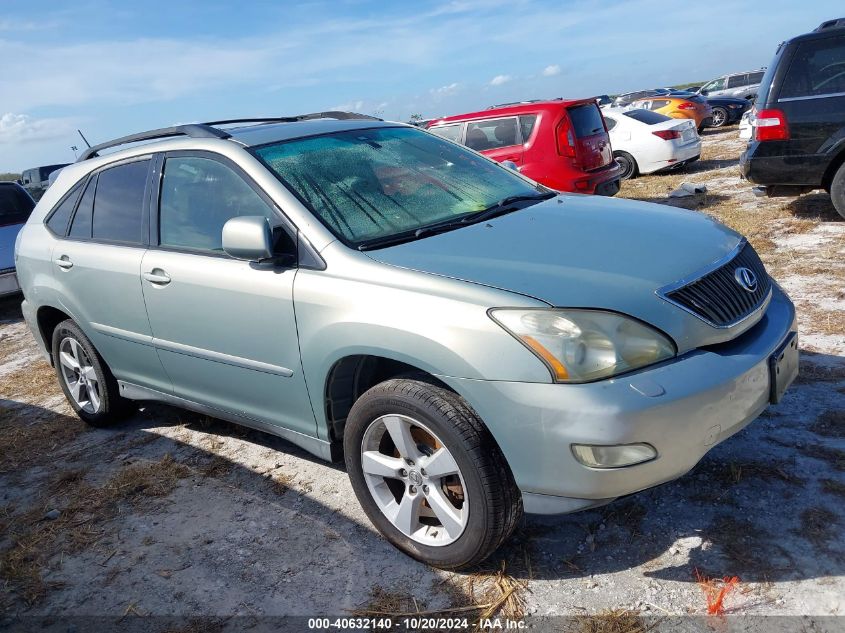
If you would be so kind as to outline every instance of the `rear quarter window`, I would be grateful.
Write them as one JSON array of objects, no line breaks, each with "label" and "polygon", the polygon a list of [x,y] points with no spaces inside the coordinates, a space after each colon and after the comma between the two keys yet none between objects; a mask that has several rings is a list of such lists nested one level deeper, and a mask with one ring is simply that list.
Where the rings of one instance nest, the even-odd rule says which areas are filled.
[{"label": "rear quarter window", "polygon": [[798,44],[781,87],[779,98],[786,98],[820,96],[845,92],[845,37],[838,36],[821,39],[805,41]]},{"label": "rear quarter window", "polygon": [[442,125],[429,128],[430,132],[445,139],[457,142],[460,140],[462,124],[454,124],[450,125]]},{"label": "rear quarter window", "polygon": [[567,109],[568,115],[571,121],[575,134],[577,138],[582,138],[606,132],[600,110],[595,103],[583,104],[585,105],[575,106]]},{"label": "rear quarter window", "polygon": [[68,226],[69,221],[82,189],[82,184],[78,183],[70,192],[58,206],[51,213],[46,223],[50,230],[55,234],[59,236],[65,236]]},{"label": "rear quarter window", "polygon": [[16,186],[0,186],[0,226],[18,224],[26,222],[34,206],[34,202],[26,192]]},{"label": "rear quarter window", "polygon": [[519,121],[522,138],[522,142],[525,143],[529,140],[534,129],[537,119],[537,115],[524,115],[519,117]]}]

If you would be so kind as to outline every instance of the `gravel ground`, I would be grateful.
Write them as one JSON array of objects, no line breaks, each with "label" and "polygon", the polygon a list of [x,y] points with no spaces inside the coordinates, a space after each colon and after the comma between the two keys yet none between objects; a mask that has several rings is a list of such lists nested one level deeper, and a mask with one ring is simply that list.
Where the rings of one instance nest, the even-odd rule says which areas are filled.
[{"label": "gravel ground", "polygon": [[675,202],[713,214],[745,231],[801,309],[802,375],[784,399],[741,433],[713,449],[693,472],[674,482],[589,512],[554,518],[526,518],[511,541],[483,568],[455,574],[434,570],[400,554],[378,536],[358,506],[342,467],[321,463],[283,440],[163,406],[147,406],[117,428],[87,429],[72,415],[22,320],[17,298],[0,302],[0,624],[33,615],[165,615],[178,616],[347,615],[354,611],[426,611],[489,604],[510,587],[511,597],[496,613],[508,615],[622,615],[706,614],[706,579],[739,578],[723,602],[726,613],[818,616],[842,614],[845,609],[845,375],[845,273],[845,226],[822,196],[807,196],[803,202],[756,200],[738,176],[736,129],[705,136],[705,156],[687,173],[645,177],[624,184],[622,195],[667,203],[666,193],[683,180],[707,183],[709,194]]}]

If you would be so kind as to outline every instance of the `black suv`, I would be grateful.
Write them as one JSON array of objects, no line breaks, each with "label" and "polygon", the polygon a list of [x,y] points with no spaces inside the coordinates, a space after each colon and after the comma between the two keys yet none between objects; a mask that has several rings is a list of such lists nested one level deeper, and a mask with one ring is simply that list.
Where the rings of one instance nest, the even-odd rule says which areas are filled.
[{"label": "black suv", "polygon": [[771,196],[797,195],[816,189],[824,189],[829,192],[836,210],[845,218],[845,18],[826,22],[810,33],[796,37],[781,44],[762,81],[752,117],[752,137],[740,160],[743,177],[761,186],[755,188],[755,194]]}]

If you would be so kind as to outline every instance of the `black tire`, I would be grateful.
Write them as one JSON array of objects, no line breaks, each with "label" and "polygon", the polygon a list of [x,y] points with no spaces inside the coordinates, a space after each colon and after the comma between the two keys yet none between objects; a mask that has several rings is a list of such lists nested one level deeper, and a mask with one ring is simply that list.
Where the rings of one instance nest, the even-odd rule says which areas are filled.
[{"label": "black tire", "polygon": [[726,108],[717,106],[712,109],[711,127],[716,128],[720,128],[729,124],[729,113]]},{"label": "black tire", "polygon": [[622,151],[617,151],[613,153],[614,158],[619,165],[622,171],[620,179],[623,180],[634,178],[638,175],[638,166],[636,161],[633,156],[626,152]]},{"label": "black tire", "polygon": [[[131,401],[119,396],[119,387],[112,373],[91,342],[77,325],[71,320],[65,320],[57,325],[53,332],[52,343],[52,351],[57,378],[64,394],[74,411],[83,421],[92,426],[99,427],[107,426],[124,418],[131,410]],[[99,402],[94,410],[86,410],[73,396],[64,372],[67,368],[62,363],[60,356],[62,344],[68,339],[74,340],[81,348],[96,377],[98,398]]]},{"label": "black tire", "polygon": [[833,205],[839,214],[845,219],[845,163],[838,168],[831,182],[830,189],[830,194]]},{"label": "black tire", "polygon": [[[346,467],[355,493],[366,514],[379,531],[397,548],[414,558],[437,568],[456,569],[476,565],[488,557],[510,536],[523,513],[522,497],[504,457],[489,431],[472,408],[454,392],[422,380],[401,378],[386,381],[375,386],[363,394],[354,404],[347,419],[344,435],[344,444]],[[469,505],[468,517],[462,534],[451,544],[434,546],[423,544],[402,533],[384,514],[370,492],[362,467],[362,447],[367,429],[384,415],[401,415],[420,421],[437,435],[454,458],[462,476]]]}]

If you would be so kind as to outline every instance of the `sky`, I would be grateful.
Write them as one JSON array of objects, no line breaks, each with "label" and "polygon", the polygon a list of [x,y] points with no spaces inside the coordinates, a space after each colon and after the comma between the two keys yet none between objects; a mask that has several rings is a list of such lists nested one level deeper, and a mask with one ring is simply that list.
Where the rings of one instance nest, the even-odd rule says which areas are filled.
[{"label": "sky", "polygon": [[74,160],[72,146],[85,147],[76,130],[80,128],[92,144],[138,131],[182,123],[254,116],[281,116],[333,109],[352,110],[392,120],[407,120],[413,113],[428,117],[472,111],[498,103],[533,98],[580,97],[707,80],[724,73],[766,66],[780,41],[813,29],[824,20],[845,15],[841,0],[769,0],[765,3],[734,0],[673,2],[666,0],[420,0],[413,2],[349,0],[287,2],[195,0],[124,2],[77,0],[66,5],[42,0],[0,0],[0,173]]}]

